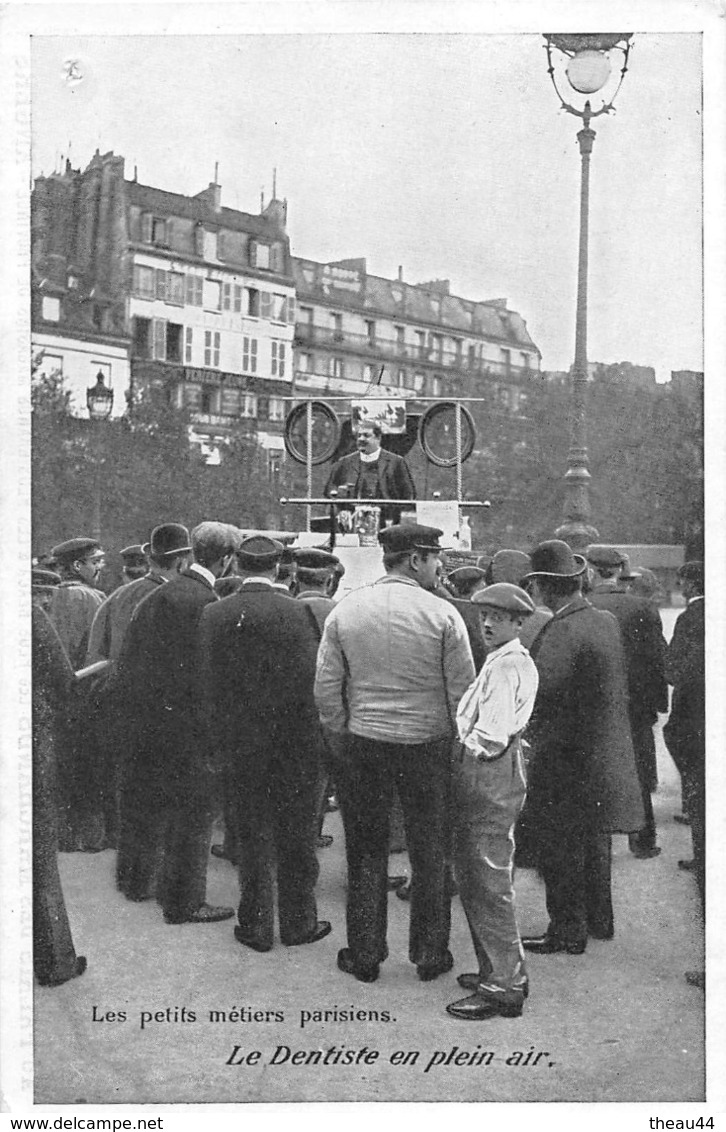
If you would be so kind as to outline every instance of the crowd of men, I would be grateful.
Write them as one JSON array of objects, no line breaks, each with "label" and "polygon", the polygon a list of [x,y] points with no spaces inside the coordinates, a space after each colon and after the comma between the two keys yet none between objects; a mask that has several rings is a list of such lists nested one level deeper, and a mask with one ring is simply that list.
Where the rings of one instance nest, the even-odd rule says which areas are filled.
[{"label": "crowd of men", "polygon": [[[452,894],[459,892],[479,969],[457,976],[467,995],[446,1008],[457,1019],[520,1016],[529,990],[525,953],[582,955],[590,938],[612,939],[611,833],[626,833],[633,856],[646,861],[659,853],[651,796],[657,782],[653,726],[674,695],[664,736],[682,779],[685,820],[692,824],[693,860],[678,863],[694,871],[704,900],[705,752],[703,564],[691,561],[679,571],[687,603],[668,647],[649,580],[612,547],[592,546],[584,558],[560,540],[547,540],[530,553],[503,548],[489,560],[447,571],[440,530],[409,522],[381,529],[382,577],[333,600],[343,569],[338,557],[323,548],[288,548],[264,534],[247,536],[225,522],[204,522],[190,531],[181,523],[163,523],[146,542],[123,550],[125,582],[107,597],[97,586],[105,552],[96,540],[78,537],[56,546],[33,570],[35,761],[34,869],[35,969],[39,983],[54,986],[84,972],[86,961],[73,950],[57,869],[56,851],[116,850],[117,889],[130,901],[157,900],[166,924],[205,924],[235,918],[236,943],[261,953],[274,947],[275,893],[280,941],[286,946],[313,944],[331,933],[331,923],[318,918],[315,894],[323,814],[333,782],[341,810],[347,856],[346,946],[338,951],[338,968],[362,982],[375,982],[387,957],[388,860],[393,809],[401,808],[412,875],[398,895],[410,901],[409,957],[421,981],[434,980],[454,967],[449,948]],[[539,936],[521,938],[514,899],[515,845],[517,865],[534,865],[543,877],[549,921]],[[209,849],[235,863],[239,879],[238,909],[206,902]],[[211,846],[213,824],[223,816],[225,842]]]}]

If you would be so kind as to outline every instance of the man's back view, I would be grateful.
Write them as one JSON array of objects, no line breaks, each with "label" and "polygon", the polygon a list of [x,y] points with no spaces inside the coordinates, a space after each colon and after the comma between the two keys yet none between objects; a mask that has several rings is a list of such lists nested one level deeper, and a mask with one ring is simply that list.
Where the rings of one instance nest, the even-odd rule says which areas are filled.
[{"label": "man's back view", "polygon": [[348,595],[327,618],[318,657],[315,694],[320,716],[336,755],[335,770],[346,837],[348,864],[347,947],[339,953],[338,967],[363,981],[374,981],[386,956],[387,870],[390,807],[395,786],[404,812],[412,871],[409,955],[423,981],[431,979],[452,967],[449,949],[450,911],[446,883],[446,858],[449,836],[448,802],[451,746],[457,704],[475,674],[466,628],[457,610],[428,591],[436,585],[441,532],[433,528],[407,525],[390,527],[380,533],[387,576]]}]

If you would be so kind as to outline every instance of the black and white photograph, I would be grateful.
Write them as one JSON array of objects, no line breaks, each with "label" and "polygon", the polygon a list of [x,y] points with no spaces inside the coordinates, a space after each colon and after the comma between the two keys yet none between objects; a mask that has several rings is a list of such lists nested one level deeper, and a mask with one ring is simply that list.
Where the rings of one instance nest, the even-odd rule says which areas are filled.
[{"label": "black and white photograph", "polygon": [[717,4],[458,3],[267,3],[6,6],[3,10],[3,350],[1,479],[3,562],[2,1110],[84,1120],[45,1127],[109,1127],[87,1119],[132,1117],[127,1127],[172,1129],[215,1119],[424,1120],[428,1114],[479,1120],[715,1129],[724,1113],[723,812],[723,497],[726,28]]}]

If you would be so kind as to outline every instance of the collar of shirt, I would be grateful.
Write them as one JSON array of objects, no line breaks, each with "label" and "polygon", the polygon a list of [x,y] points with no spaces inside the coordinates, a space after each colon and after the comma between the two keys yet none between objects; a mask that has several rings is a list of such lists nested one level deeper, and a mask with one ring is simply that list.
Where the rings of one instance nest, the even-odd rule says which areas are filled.
[{"label": "collar of shirt", "polygon": [[509,653],[529,653],[522,644],[518,637],[512,640],[504,643],[496,648],[489,651],[485,660],[485,664]]},{"label": "collar of shirt", "polygon": [[705,595],[696,595],[687,601],[687,606],[695,602],[705,600]]},{"label": "collar of shirt", "polygon": [[263,584],[271,588],[274,588],[274,584],[269,578],[261,576],[251,576],[244,579],[243,586],[253,583],[258,584]]},{"label": "collar of shirt", "polygon": [[216,579],[212,572],[198,563],[194,563],[189,566],[189,572],[198,573],[203,578],[213,587]]},{"label": "collar of shirt", "polygon": [[418,589],[422,588],[417,582],[412,579],[396,574],[388,574],[374,581],[373,585],[398,583],[412,586]]},{"label": "collar of shirt", "polygon": [[369,464],[376,462],[380,457],[382,451],[381,447],[374,452],[369,454],[361,452],[358,453],[362,463]]}]

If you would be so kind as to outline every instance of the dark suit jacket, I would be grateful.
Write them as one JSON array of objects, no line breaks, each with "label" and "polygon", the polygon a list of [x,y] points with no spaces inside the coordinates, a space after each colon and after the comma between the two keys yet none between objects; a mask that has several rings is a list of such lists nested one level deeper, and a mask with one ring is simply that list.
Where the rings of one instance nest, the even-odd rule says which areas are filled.
[{"label": "dark suit jacket", "polygon": [[[416,489],[406,462],[403,458],[382,448],[378,461],[378,472],[382,498],[396,500],[411,500],[416,498]],[[324,495],[329,496],[331,490],[337,489],[344,484],[356,484],[361,468],[361,460],[357,451],[342,458],[334,464],[324,489]]]},{"label": "dark suit jacket", "polygon": [[595,609],[579,594],[569,606],[555,614],[544,626],[530,650],[539,672],[539,687],[535,707],[526,736],[533,746],[528,793],[531,814],[569,798],[574,816],[601,831],[631,832],[642,827],[644,818],[627,713],[627,690],[624,659],[617,622],[609,613]]},{"label": "dark suit jacket", "polygon": [[650,723],[654,723],[658,712],[668,711],[668,691],[665,673],[665,656],[666,646],[659,613],[648,600],[607,586],[597,586],[588,596],[589,601],[597,608],[608,610],[616,617],[620,628],[627,669],[631,716],[646,716]]},{"label": "dark suit jacket", "polygon": [[250,582],[203,613],[200,626],[199,654],[201,686],[215,745],[238,787],[259,785],[271,760],[285,763],[279,770],[292,784],[298,776],[317,775],[320,752],[320,730],[313,692],[319,633],[311,608],[261,582]]},{"label": "dark suit jacket", "polygon": [[675,763],[682,774],[684,769],[703,774],[705,765],[705,601],[701,599],[691,602],[677,619],[667,654],[667,677],[673,688],[671,713],[664,730],[664,737]]},{"label": "dark suit jacket", "polygon": [[145,792],[161,801],[177,802],[196,794],[201,800],[212,787],[207,765],[211,752],[200,715],[197,648],[200,617],[206,606],[219,601],[210,583],[198,573],[189,570],[157,588],[141,601],[132,618],[121,649],[114,691],[124,708],[130,727],[130,774],[141,795]]}]

